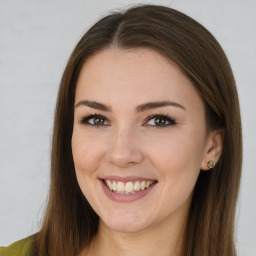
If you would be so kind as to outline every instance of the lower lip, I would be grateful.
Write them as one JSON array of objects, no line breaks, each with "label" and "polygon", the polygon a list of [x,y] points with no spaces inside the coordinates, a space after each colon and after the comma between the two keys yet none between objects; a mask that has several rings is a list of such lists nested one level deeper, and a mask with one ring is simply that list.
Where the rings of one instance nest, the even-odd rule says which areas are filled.
[{"label": "lower lip", "polygon": [[152,185],[148,188],[144,190],[141,190],[132,194],[119,194],[114,192],[110,190],[104,182],[103,180],[100,180],[103,190],[108,198],[114,201],[119,202],[132,202],[140,199],[144,197],[150,193],[154,188],[157,183],[156,183]]}]

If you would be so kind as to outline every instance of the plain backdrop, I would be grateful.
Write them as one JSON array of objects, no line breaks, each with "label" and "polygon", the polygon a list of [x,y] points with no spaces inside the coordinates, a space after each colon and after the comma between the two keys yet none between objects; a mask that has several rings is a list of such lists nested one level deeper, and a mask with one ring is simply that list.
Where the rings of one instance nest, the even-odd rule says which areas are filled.
[{"label": "plain backdrop", "polygon": [[183,12],[197,20],[213,33],[224,49],[230,61],[236,80],[240,99],[242,116],[244,141],[244,153],[243,172],[240,196],[237,208],[236,235],[239,254],[249,256],[256,255],[255,249],[256,237],[256,171],[255,167],[256,125],[256,0],[183,0],[163,1],[99,0],[0,0],[0,245],[7,245],[38,231],[47,198],[49,179],[50,153],[53,117],[58,86],[63,71],[68,58],[73,48],[85,31],[97,20],[110,11],[118,10],[136,3],[149,3],[166,5]]}]

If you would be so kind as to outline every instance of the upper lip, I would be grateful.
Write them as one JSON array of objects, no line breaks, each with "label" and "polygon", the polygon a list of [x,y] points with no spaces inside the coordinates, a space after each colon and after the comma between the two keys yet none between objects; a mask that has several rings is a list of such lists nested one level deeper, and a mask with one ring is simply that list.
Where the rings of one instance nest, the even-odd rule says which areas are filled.
[{"label": "upper lip", "polygon": [[149,178],[136,176],[127,176],[123,177],[114,175],[107,175],[109,176],[100,177],[100,179],[105,180],[118,181],[123,182],[127,182],[132,181],[130,182],[141,181],[156,181],[156,179]]}]

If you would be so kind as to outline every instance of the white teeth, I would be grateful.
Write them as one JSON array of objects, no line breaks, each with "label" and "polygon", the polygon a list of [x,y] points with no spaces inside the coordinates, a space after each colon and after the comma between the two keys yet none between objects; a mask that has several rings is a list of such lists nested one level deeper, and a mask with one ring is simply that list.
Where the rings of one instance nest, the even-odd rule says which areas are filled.
[{"label": "white teeth", "polygon": [[136,181],[134,185],[134,189],[135,191],[139,191],[140,189],[140,182],[138,181]]},{"label": "white teeth", "polygon": [[150,185],[150,181],[146,181],[145,188],[148,188]]},{"label": "white teeth", "polygon": [[117,193],[124,194],[125,187],[123,182],[118,182],[117,185]]},{"label": "white teeth", "polygon": [[141,186],[141,190],[144,190],[145,188],[145,183],[147,182],[143,181],[142,181],[140,185]]},{"label": "white teeth", "polygon": [[133,185],[132,182],[127,182],[125,186],[125,192],[129,193],[133,191],[134,187],[133,189]]},{"label": "white teeth", "polygon": [[117,193],[122,194],[131,194],[135,193],[140,190],[144,190],[150,187],[154,182],[152,181],[137,181],[134,183],[130,181],[131,182],[124,183],[120,181],[116,182],[116,181],[105,180],[105,184],[107,185],[109,189]]},{"label": "white teeth", "polygon": [[[113,191],[117,191],[117,185],[115,181],[113,181],[113,182],[112,186],[113,184],[112,189]],[[109,180],[109,182],[110,182],[110,181]],[[110,187],[110,189],[111,189],[111,188]]]},{"label": "white teeth", "polygon": [[113,190],[113,186],[111,182],[109,181],[111,180],[107,180],[106,182],[108,187],[112,190]]}]

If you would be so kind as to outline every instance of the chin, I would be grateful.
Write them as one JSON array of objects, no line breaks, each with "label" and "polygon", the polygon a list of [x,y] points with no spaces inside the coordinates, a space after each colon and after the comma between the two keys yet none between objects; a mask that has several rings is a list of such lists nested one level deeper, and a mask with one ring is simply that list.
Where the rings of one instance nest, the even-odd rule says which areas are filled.
[{"label": "chin", "polygon": [[113,214],[110,216],[106,216],[101,219],[101,220],[108,228],[117,232],[128,233],[136,233],[142,231],[146,229],[150,226],[152,225],[152,221],[149,220],[145,214],[141,214],[137,211],[133,212],[134,211],[125,211],[127,212]]},{"label": "chin", "polygon": [[105,223],[105,226],[106,224],[108,228],[114,231],[122,233],[137,233],[146,229],[147,227],[147,225],[145,225],[138,223],[122,223],[119,222],[115,223]]}]

